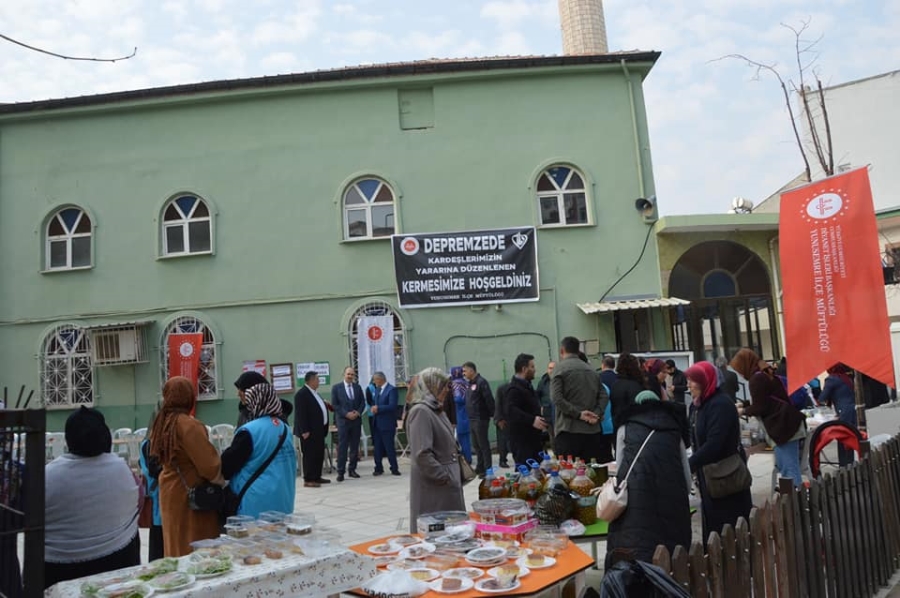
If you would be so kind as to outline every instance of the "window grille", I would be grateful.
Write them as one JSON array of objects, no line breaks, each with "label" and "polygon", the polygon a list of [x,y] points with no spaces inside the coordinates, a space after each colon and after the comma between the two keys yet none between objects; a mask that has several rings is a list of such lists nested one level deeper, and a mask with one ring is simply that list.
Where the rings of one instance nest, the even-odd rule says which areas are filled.
[{"label": "window grille", "polygon": [[589,215],[587,193],[583,175],[575,169],[568,166],[556,165],[545,170],[538,179],[537,186],[537,197],[539,206],[540,222],[542,226],[564,226],[589,224]]},{"label": "window grille", "polygon": [[198,400],[210,400],[218,398],[217,367],[217,349],[213,331],[201,320],[192,316],[179,316],[168,325],[163,333],[160,345],[160,356],[161,386],[168,378],[168,339],[170,334],[195,333],[203,333],[203,338],[201,348],[198,383]]},{"label": "window grille", "polygon": [[[405,387],[409,376],[408,368],[407,345],[405,339],[405,328],[399,315],[389,304],[382,302],[370,302],[359,308],[350,319],[350,363],[358,372],[358,327],[360,318],[367,316],[393,316],[394,336],[393,340],[394,368],[396,386]],[[359,381],[367,385],[368,381]]]},{"label": "window grille", "polygon": [[40,357],[41,363],[41,395],[44,406],[49,409],[70,407],[84,405],[90,407],[93,403],[93,367],[90,340],[86,329],[70,324],[65,324],[57,327],[46,336],[43,343]]}]

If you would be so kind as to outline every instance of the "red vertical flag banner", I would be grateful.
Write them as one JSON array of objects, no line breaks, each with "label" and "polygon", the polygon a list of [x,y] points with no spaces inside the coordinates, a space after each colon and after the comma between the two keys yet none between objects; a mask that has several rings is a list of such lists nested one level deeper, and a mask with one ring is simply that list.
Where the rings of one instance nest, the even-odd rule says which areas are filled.
[{"label": "red vertical flag banner", "polygon": [[877,228],[867,168],[861,168],[781,194],[779,237],[784,309],[786,354],[789,359],[789,387],[794,390],[836,363],[840,362],[894,387],[893,362]]},{"label": "red vertical flag banner", "polygon": [[169,365],[168,374],[170,378],[174,376],[182,376],[191,380],[195,387],[195,392],[198,388],[200,356],[203,338],[202,333],[188,333],[184,334],[169,334],[168,339],[168,361]]}]

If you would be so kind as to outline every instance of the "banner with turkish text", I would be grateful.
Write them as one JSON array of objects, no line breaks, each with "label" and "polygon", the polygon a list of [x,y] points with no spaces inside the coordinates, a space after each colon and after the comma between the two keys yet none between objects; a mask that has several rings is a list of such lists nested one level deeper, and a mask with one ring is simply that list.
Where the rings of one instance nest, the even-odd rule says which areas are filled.
[{"label": "banner with turkish text", "polygon": [[784,310],[786,355],[788,359],[789,390],[795,390],[839,361],[892,387],[894,383],[892,352],[877,227],[867,169],[863,167],[783,193],[781,197],[779,238]]},{"label": "banner with turkish text", "polygon": [[200,357],[203,339],[203,333],[182,333],[168,335],[168,362],[169,366],[168,377],[183,376],[193,381],[196,390],[198,388]]},{"label": "banner with turkish text", "polygon": [[365,316],[359,318],[357,327],[358,337],[357,341],[358,351],[358,378],[360,385],[364,388],[368,385],[374,372],[379,371],[384,372],[387,382],[395,386],[394,355],[394,337],[393,316]]}]

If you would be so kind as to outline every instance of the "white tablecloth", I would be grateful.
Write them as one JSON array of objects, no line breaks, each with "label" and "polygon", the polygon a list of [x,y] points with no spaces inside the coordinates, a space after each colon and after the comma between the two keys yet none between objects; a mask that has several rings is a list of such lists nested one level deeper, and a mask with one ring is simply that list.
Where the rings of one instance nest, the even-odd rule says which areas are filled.
[{"label": "white tablecloth", "polygon": [[[174,598],[193,598],[230,596],[251,598],[272,597],[315,597],[332,595],[361,586],[377,573],[372,559],[349,550],[342,550],[329,556],[316,558],[296,555],[287,555],[282,559],[272,560],[264,557],[261,564],[247,566],[235,563],[234,569],[228,574],[218,577],[198,580],[191,586],[183,590],[158,595]],[[80,586],[88,577],[55,584],[45,594],[45,598],[81,598]],[[124,569],[119,572],[126,572],[132,569]]]}]

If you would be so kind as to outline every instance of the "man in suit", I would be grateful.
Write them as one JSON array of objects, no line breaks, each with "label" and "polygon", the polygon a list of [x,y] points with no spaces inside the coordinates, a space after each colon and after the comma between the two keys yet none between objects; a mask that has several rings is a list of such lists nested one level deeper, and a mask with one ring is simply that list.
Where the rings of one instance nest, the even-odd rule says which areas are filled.
[{"label": "man in suit", "polygon": [[330,483],[330,480],[322,477],[322,472],[325,449],[325,442],[328,432],[328,407],[317,391],[319,384],[319,379],[316,372],[310,371],[304,375],[305,384],[294,396],[294,411],[295,415],[294,430],[294,435],[300,439],[303,465],[304,487],[310,487],[315,488],[324,483]]},{"label": "man in suit", "polygon": [[371,397],[372,428],[371,433],[373,440],[375,469],[372,475],[379,476],[384,474],[383,460],[386,456],[392,475],[400,476],[396,455],[394,440],[396,429],[398,396],[397,389],[386,381],[384,372],[376,371],[373,375],[374,390]]},{"label": "man in suit", "polygon": [[[365,399],[362,388],[356,381],[356,374],[353,367],[347,366],[343,373],[343,381],[332,386],[331,395],[331,400],[335,415],[339,441],[337,470],[338,474],[337,479],[338,483],[344,481],[345,472],[352,478],[359,478],[357,471],[358,456],[362,427],[362,421],[361,416],[365,408]],[[346,466],[349,454],[349,467]]]}]

